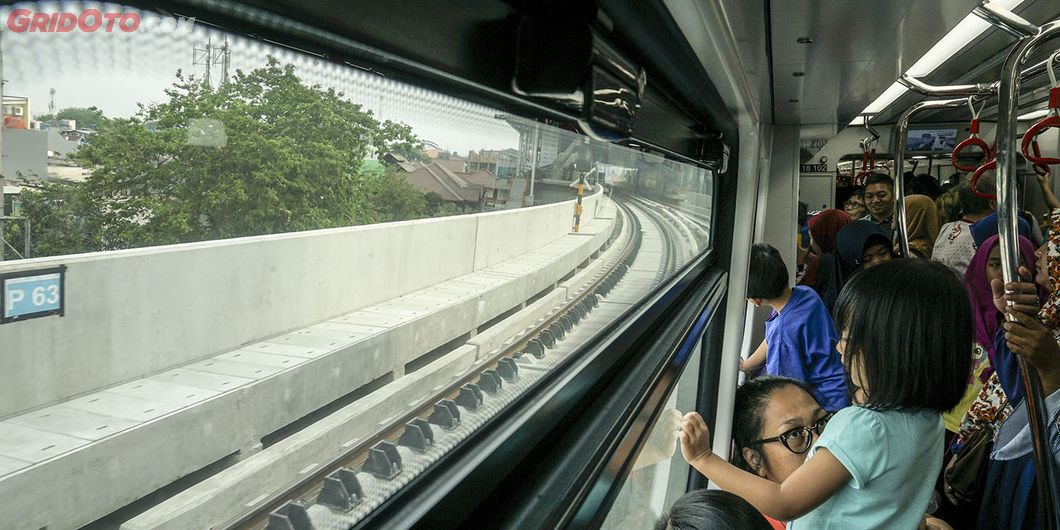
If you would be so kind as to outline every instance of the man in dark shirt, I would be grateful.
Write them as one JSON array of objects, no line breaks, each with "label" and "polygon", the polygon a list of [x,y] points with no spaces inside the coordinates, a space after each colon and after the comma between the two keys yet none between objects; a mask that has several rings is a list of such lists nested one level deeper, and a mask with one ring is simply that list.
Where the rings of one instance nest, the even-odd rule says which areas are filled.
[{"label": "man in dark shirt", "polygon": [[866,206],[870,213],[861,219],[870,221],[876,224],[893,239],[893,230],[892,225],[895,206],[895,198],[893,181],[888,175],[876,174],[867,179],[864,194]]}]

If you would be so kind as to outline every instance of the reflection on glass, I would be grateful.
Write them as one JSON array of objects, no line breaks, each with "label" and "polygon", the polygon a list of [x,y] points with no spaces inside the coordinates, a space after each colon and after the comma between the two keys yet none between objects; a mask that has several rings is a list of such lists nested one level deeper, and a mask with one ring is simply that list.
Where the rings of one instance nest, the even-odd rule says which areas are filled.
[{"label": "reflection on glass", "polygon": [[683,411],[695,410],[701,350],[699,346],[691,357],[674,391],[670,396],[664,412],[653,428],[648,440],[602,526],[606,529],[652,528],[656,520],[673,502],[684,494],[687,486],[690,469],[677,448],[677,436]]}]

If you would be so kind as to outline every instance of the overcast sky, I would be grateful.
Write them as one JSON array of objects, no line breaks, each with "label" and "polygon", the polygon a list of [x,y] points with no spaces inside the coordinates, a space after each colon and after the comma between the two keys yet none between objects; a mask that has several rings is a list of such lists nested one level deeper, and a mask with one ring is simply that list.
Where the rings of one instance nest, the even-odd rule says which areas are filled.
[{"label": "overcast sky", "polygon": [[[97,106],[108,116],[128,117],[136,112],[138,104],[164,99],[164,89],[171,85],[178,69],[201,76],[205,66],[193,66],[193,48],[204,47],[209,39],[216,45],[222,42],[225,34],[197,25],[192,33],[132,33],[114,32],[20,33],[7,31],[7,21],[13,7],[4,5],[1,9],[4,95],[29,96],[33,116],[48,112],[49,89],[55,88],[55,108]],[[518,134],[504,122],[494,118],[495,110],[399,83],[349,67],[340,66],[282,48],[230,35],[231,69],[247,70],[263,65],[270,54],[295,65],[297,74],[306,83],[332,87],[345,93],[348,99],[372,111],[376,116],[409,124],[420,138],[435,142],[445,149],[466,155],[468,150],[518,148]],[[76,13],[87,7],[114,12],[121,9],[110,4],[80,3],[44,3],[14,5],[40,12],[68,11]],[[219,78],[220,66],[215,66],[212,76],[215,84]]]}]

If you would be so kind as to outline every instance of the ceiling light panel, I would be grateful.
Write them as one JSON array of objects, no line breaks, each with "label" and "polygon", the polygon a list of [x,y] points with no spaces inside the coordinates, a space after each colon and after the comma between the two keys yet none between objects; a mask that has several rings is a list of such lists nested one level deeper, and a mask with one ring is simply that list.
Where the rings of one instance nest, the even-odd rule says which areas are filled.
[{"label": "ceiling light panel", "polygon": [[[913,77],[924,77],[930,74],[992,26],[993,25],[970,12],[967,16],[953,28],[939,41],[908,69],[905,73]],[[908,90],[899,83],[895,82],[862,112],[867,114],[881,112]],[[995,0],[990,3],[1011,11],[1022,4],[1025,0]]]}]

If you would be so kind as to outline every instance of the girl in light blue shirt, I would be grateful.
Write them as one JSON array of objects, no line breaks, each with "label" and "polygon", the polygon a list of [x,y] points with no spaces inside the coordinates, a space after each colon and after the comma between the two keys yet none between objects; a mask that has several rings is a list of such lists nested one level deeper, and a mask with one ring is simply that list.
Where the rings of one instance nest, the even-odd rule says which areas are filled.
[{"label": "girl in light blue shirt", "polygon": [[[698,412],[685,415],[680,436],[683,455],[690,464],[722,488],[735,493],[774,519],[792,521],[788,529],[889,528],[916,529],[924,518],[942,462],[944,430],[941,414],[959,404],[971,367],[973,332],[970,307],[965,289],[958,278],[943,264],[926,260],[894,260],[860,272],[846,284],[836,304],[837,329],[842,330],[838,348],[849,376],[853,406],[841,410],[831,419],[810,450],[807,461],[779,485],[736,468],[711,452],[708,428]],[[815,436],[813,430],[804,426],[762,443],[787,443],[783,437]]]}]

